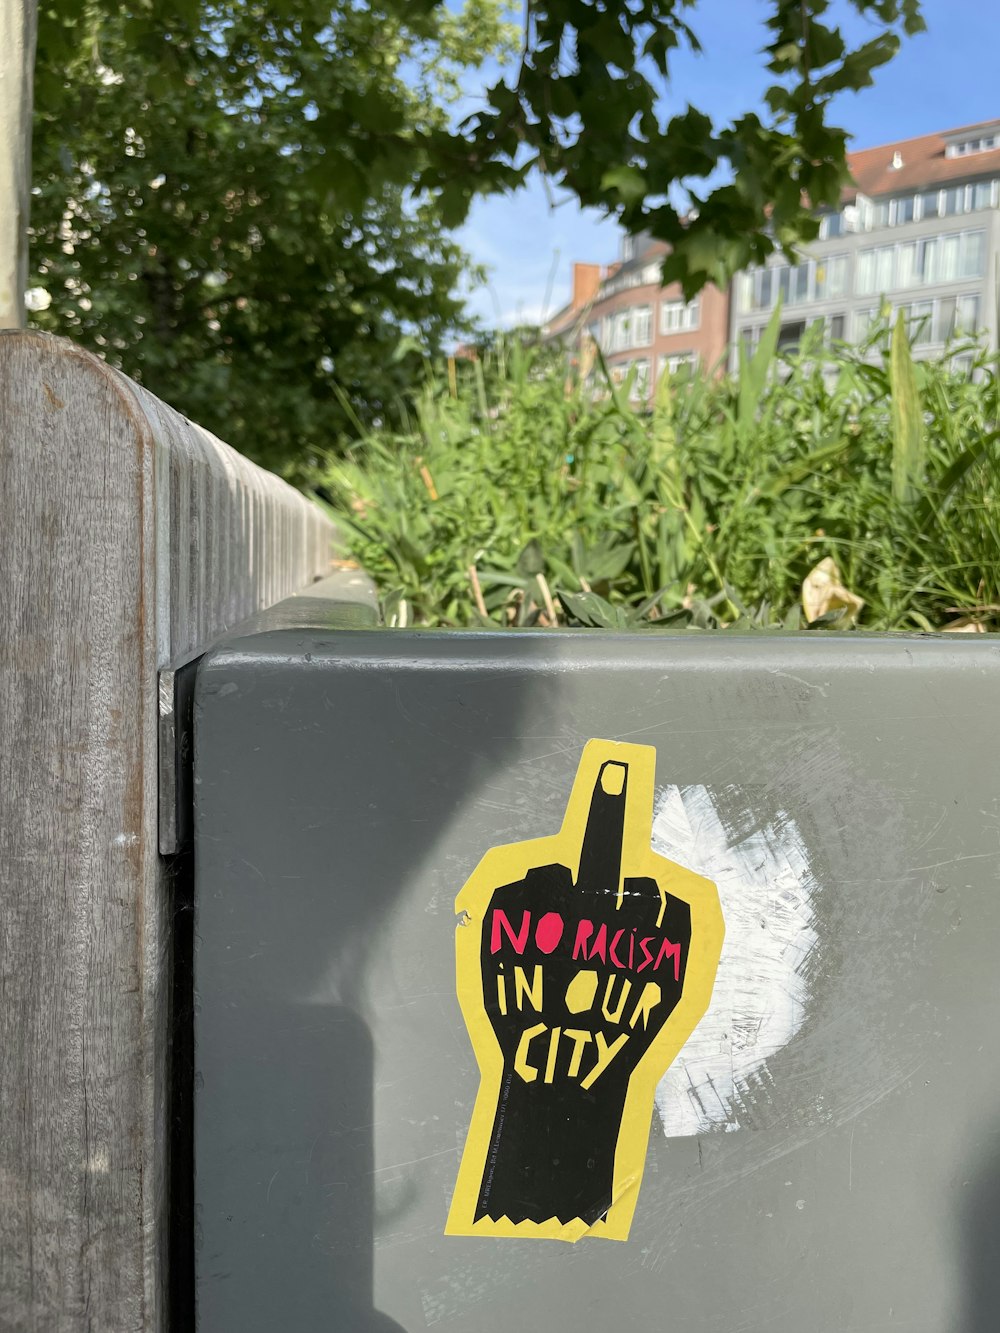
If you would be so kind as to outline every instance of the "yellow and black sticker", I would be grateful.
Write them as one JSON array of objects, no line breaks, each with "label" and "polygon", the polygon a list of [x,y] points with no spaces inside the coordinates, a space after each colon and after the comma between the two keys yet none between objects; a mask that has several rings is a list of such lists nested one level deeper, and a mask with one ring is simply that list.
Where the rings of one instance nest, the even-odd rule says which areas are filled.
[{"label": "yellow and black sticker", "polygon": [[462,921],[456,932],[458,996],[480,1070],[480,1083],[446,1228],[446,1234],[576,1240],[586,1235],[627,1240],[644,1167],[656,1085],[704,1014],[711,997],[725,930],[715,884],[651,851],[655,748],[592,739],[584,749],[559,834],[489,850],[455,900]]}]

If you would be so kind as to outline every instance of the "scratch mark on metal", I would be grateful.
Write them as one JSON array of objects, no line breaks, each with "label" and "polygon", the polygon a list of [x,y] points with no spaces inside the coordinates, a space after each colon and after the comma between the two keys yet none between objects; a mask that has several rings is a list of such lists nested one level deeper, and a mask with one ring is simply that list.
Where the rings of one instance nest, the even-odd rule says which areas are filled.
[{"label": "scratch mark on metal", "polygon": [[822,697],[826,697],[827,693],[826,688],[819,684],[785,671],[774,669],[769,670],[770,675],[787,679],[800,684],[809,689],[818,691]]},{"label": "scratch mark on metal", "polygon": [[961,862],[983,859],[998,859],[999,854],[994,852],[976,854],[958,855],[939,862],[910,868],[911,873],[937,869]]},{"label": "scratch mark on metal", "polygon": [[852,1124],[849,1146],[849,1167],[848,1186],[849,1192],[852,1192],[853,1170],[853,1152],[854,1140],[857,1124],[856,1118]]},{"label": "scratch mark on metal", "polygon": [[450,1147],[401,1162],[375,1168],[375,1175],[395,1170],[399,1170],[425,1161],[444,1156],[455,1156],[458,1152],[458,1147]]}]

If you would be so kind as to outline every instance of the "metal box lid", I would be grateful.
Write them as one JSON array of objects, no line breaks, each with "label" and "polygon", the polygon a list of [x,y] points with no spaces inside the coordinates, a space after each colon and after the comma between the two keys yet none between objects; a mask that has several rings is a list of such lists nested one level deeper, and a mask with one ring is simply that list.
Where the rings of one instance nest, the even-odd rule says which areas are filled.
[{"label": "metal box lid", "polygon": [[[436,1328],[462,1330],[636,1327],[838,1333],[851,1328],[992,1329],[993,1258],[1000,1221],[1000,999],[995,960],[1000,936],[998,643],[917,637],[332,631],[266,630],[225,644],[200,665],[195,710],[197,1308],[199,1333]],[[516,1059],[545,1095],[510,1102],[505,1208],[537,1222],[538,1198],[588,1170],[585,1139],[607,1158],[607,1109],[591,1120],[580,1089],[594,1068],[601,1024],[605,1054],[622,1032],[627,1123],[611,1127],[615,1207],[630,1193],[625,1241],[589,1197],[575,1244],[552,1238],[567,1227],[491,1226],[484,1191],[499,1108],[495,1085],[465,1204],[456,1192],[490,1059]],[[586,879],[581,854],[551,840],[642,799],[648,787],[648,834],[621,833],[630,864],[599,864],[588,881],[637,898],[612,966],[597,914],[565,896]],[[688,1016],[660,1072],[637,1047],[650,1015],[637,1014],[643,939],[660,958],[658,1002]],[[580,971],[597,977],[576,1030],[568,1037],[566,983]],[[467,1025],[470,995],[488,1014],[474,1050]],[[583,814],[564,820],[578,773],[585,785]],[[497,1027],[502,962],[511,1027]],[[559,979],[561,1010],[531,991]],[[725,927],[712,960],[711,894]],[[664,883],[668,910],[654,929],[646,924]],[[456,916],[456,897],[473,883],[471,915]],[[528,840],[533,855],[483,857]],[[579,1046],[574,1086],[557,1093]],[[686,997],[709,977],[700,1008]],[[489,896],[507,870],[506,898]]]}]

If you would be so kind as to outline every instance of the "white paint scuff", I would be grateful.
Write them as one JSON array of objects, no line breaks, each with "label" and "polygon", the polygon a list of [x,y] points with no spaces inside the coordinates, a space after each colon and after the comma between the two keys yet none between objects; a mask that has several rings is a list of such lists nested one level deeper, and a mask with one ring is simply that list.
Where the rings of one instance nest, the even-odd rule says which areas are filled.
[{"label": "white paint scuff", "polygon": [[763,1072],[768,1060],[792,1039],[804,1020],[808,991],[805,963],[817,941],[812,899],[817,889],[802,836],[793,820],[781,813],[749,835],[734,840],[727,832],[710,790],[704,786],[668,787],[657,794],[651,846],[658,853],[712,880],[718,887],[725,924],[725,939],[710,1007],[657,1087],[656,1105],[666,1136],[686,1136],[739,1127],[739,1107],[754,1078]]}]

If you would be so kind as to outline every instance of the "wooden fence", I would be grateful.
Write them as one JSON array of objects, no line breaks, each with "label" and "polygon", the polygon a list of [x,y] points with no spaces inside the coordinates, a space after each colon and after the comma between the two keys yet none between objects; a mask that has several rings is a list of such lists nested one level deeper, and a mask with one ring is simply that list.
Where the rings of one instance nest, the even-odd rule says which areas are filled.
[{"label": "wooden fence", "polygon": [[331,572],[334,527],[309,501],[92,356],[65,341],[33,333],[0,334],[0,1329],[160,1333],[167,1321],[172,880],[157,845],[157,672],[207,643],[228,627]]}]

